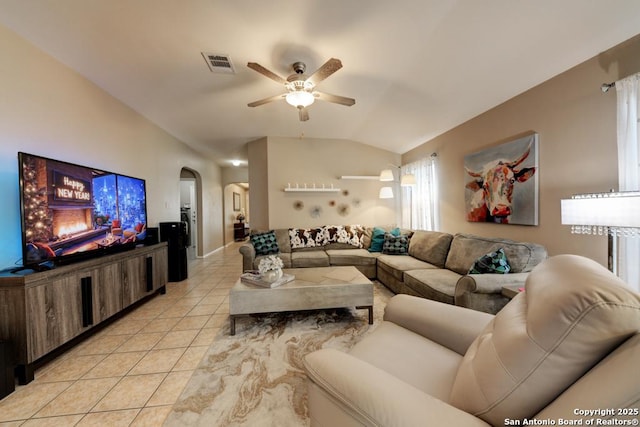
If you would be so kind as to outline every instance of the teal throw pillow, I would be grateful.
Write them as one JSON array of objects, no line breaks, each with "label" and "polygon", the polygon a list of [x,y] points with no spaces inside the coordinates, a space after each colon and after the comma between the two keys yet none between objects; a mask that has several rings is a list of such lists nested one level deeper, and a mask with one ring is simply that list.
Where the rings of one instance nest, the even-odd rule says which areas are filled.
[{"label": "teal throw pillow", "polygon": [[394,255],[408,255],[409,240],[409,236],[405,235],[396,236],[390,233],[386,233],[384,236],[384,240],[382,252],[383,254]]},{"label": "teal throw pillow", "polygon": [[269,231],[261,233],[252,234],[250,237],[250,242],[254,247],[257,255],[266,255],[275,254],[279,253],[279,249],[274,229]]},{"label": "teal throw pillow", "polygon": [[[379,227],[374,227],[372,234],[370,247],[368,248],[369,252],[382,252],[386,231]],[[395,236],[400,236],[400,229],[395,227],[390,233]]]},{"label": "teal throw pillow", "polygon": [[485,255],[477,259],[474,263],[469,272],[469,274],[481,274],[485,273],[506,274],[510,272],[511,268],[503,248],[501,248],[496,251]]}]

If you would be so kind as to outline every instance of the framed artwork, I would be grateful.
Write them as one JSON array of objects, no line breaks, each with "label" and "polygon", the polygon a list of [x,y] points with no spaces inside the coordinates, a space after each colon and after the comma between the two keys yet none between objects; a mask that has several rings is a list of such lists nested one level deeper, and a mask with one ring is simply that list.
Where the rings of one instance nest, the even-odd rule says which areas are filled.
[{"label": "framed artwork", "polygon": [[465,205],[467,222],[489,222],[505,224],[538,225],[539,172],[538,157],[538,133],[532,133],[499,145],[464,156],[465,180]]},{"label": "framed artwork", "polygon": [[233,210],[236,211],[240,211],[241,209],[240,193],[233,192]]}]

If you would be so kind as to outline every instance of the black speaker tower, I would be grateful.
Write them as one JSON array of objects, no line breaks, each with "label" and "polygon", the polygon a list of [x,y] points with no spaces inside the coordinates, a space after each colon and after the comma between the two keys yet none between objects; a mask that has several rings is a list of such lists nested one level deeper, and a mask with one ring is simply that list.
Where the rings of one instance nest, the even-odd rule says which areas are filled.
[{"label": "black speaker tower", "polygon": [[188,277],[187,264],[187,231],[184,222],[159,222],[160,240],[168,243],[168,282],[178,282],[184,280]]}]

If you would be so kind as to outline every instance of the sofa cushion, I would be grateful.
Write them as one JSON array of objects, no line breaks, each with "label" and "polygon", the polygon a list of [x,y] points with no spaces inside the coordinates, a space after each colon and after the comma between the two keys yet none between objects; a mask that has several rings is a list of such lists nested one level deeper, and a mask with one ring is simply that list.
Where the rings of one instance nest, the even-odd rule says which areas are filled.
[{"label": "sofa cushion", "polygon": [[279,248],[274,230],[271,230],[266,232],[251,234],[250,237],[250,242],[254,247],[257,255],[263,255],[276,254],[279,252]]},{"label": "sofa cushion", "polygon": [[329,264],[337,266],[376,265],[377,255],[369,252],[365,249],[327,249],[326,252],[329,258]]},{"label": "sofa cushion", "polygon": [[409,256],[399,256],[382,254],[377,258],[378,268],[382,269],[389,273],[399,281],[403,281],[403,275],[405,271],[420,269],[438,268],[431,264]]},{"label": "sofa cushion", "polygon": [[439,232],[418,230],[414,232],[411,238],[409,246],[409,255],[434,265],[440,268],[444,267],[453,237],[451,234]]},{"label": "sofa cushion", "polygon": [[624,282],[595,261],[575,255],[560,255],[548,259],[530,273],[527,279],[525,292],[519,294],[499,312],[469,348],[460,366],[451,392],[450,403],[464,411],[476,415],[492,425],[503,425],[505,418],[516,419],[530,418],[555,399],[615,348],[640,330],[640,295],[630,290]]},{"label": "sofa cushion", "polygon": [[367,226],[362,228],[362,234],[361,238],[362,248],[367,249],[369,249],[373,232],[373,227],[369,227]]},{"label": "sofa cushion", "polygon": [[502,247],[510,263],[512,273],[528,272],[548,256],[546,250],[543,246],[534,243],[522,242],[517,242],[505,239],[489,238],[464,234],[456,234],[453,238],[446,260],[445,267],[460,274],[467,274],[476,260],[480,257],[484,255],[497,250]]},{"label": "sofa cushion", "polygon": [[403,327],[384,320],[376,329],[374,334],[370,334],[356,344],[349,352],[353,356],[381,369],[424,392],[444,401],[448,398],[458,366],[462,358],[460,354]]},{"label": "sofa cushion", "polygon": [[422,297],[432,300],[438,301],[450,304],[454,304],[455,286],[461,275],[446,269],[433,268],[431,269],[409,270],[404,273],[404,281],[406,286]]},{"label": "sofa cushion", "polygon": [[318,267],[326,267],[330,265],[328,256],[325,251],[321,250],[317,250],[313,251],[305,251],[293,252],[291,255],[291,263],[293,268]]},{"label": "sofa cushion", "polygon": [[482,256],[475,261],[468,274],[508,274],[511,268],[503,248],[498,249],[498,250]]},{"label": "sofa cushion", "polygon": [[389,232],[384,235],[384,241],[382,251],[383,254],[394,255],[408,255],[409,239],[410,238],[406,235],[395,236]]},{"label": "sofa cushion", "polygon": [[288,228],[282,228],[280,229],[275,229],[276,238],[277,240],[280,251],[280,253],[291,253],[291,245],[289,236],[289,232]]}]

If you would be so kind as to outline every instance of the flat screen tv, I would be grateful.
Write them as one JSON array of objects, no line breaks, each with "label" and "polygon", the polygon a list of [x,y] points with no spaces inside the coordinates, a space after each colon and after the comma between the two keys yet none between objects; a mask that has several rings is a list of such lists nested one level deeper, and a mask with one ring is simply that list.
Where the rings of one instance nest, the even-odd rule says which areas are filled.
[{"label": "flat screen tv", "polygon": [[22,236],[22,255],[24,268],[63,264],[132,248],[144,241],[147,225],[146,194],[145,180],[25,153],[18,153]]}]

